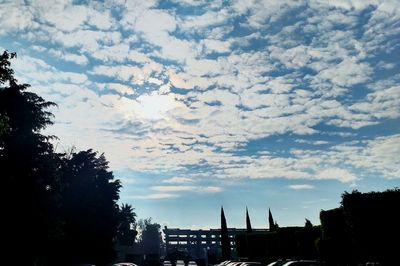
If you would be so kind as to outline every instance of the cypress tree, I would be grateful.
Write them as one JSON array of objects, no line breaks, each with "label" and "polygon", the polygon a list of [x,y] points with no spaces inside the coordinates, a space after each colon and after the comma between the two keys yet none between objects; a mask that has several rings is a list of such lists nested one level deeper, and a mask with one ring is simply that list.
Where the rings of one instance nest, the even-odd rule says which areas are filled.
[{"label": "cypress tree", "polygon": [[246,209],[246,225],[247,233],[252,233],[252,227],[251,225],[250,218],[249,216],[247,206]]},{"label": "cypress tree", "polygon": [[277,228],[277,224],[275,223],[271,212],[269,208],[269,227],[270,231],[275,231]]},{"label": "cypress tree", "polygon": [[228,234],[228,230],[226,220],[224,213],[223,207],[221,207],[221,240],[222,258],[224,260],[229,260],[230,258],[230,242]]}]

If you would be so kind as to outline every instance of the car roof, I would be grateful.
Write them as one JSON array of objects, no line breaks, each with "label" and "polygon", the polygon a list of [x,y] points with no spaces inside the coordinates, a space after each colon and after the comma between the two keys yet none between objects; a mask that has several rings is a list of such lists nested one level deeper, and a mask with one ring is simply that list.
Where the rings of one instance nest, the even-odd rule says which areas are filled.
[{"label": "car roof", "polygon": [[299,265],[305,265],[303,266],[309,265],[311,266],[316,265],[320,265],[320,262],[313,260],[293,260],[295,261],[290,261],[283,264],[282,266]]}]

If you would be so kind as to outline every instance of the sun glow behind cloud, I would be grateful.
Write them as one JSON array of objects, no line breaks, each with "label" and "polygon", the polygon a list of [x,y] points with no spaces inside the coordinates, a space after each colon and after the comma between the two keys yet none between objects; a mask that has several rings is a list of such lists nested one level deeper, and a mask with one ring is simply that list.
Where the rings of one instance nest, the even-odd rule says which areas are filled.
[{"label": "sun glow behind cloud", "polygon": [[151,120],[168,119],[168,112],[182,105],[177,101],[176,101],[173,95],[169,94],[165,95],[161,95],[156,92],[150,94],[146,94],[139,96],[136,100],[137,104],[133,108],[136,114],[140,117],[147,120]]}]

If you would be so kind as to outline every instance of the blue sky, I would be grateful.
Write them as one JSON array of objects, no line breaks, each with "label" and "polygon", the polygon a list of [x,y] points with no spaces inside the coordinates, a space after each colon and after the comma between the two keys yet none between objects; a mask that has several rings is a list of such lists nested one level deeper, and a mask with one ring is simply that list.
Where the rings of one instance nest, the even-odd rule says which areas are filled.
[{"label": "blue sky", "polygon": [[245,207],[248,206],[254,228],[266,228],[269,207],[279,225],[303,225],[306,218],[319,225],[319,210],[338,207],[344,190],[378,191],[400,186],[400,2],[372,0],[302,1],[191,1],[185,0],[155,1],[94,1],[33,1],[0,1],[0,48],[19,53],[13,64],[19,81],[31,84],[32,90],[59,106],[51,111],[55,114],[55,124],[44,131],[59,137],[55,144],[58,151],[93,148],[105,154],[116,177],[122,180],[121,202],[133,204],[140,218],[152,217],[155,221],[170,227],[207,228],[219,226],[219,208],[223,204],[229,227],[245,227]]}]

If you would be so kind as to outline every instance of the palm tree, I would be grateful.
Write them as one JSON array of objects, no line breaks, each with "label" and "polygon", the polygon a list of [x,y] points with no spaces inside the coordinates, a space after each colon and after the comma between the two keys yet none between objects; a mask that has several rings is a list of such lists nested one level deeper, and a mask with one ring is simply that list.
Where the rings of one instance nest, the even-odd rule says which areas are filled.
[{"label": "palm tree", "polygon": [[134,208],[129,204],[122,204],[119,211],[119,220],[120,220],[118,228],[118,237],[120,244],[125,245],[133,245],[137,232],[135,229],[136,227],[136,213],[134,212]]},{"label": "palm tree", "polygon": [[134,208],[129,204],[122,204],[120,208],[120,227],[127,229],[134,229],[131,227],[135,227],[136,223],[136,213],[134,212]]}]

